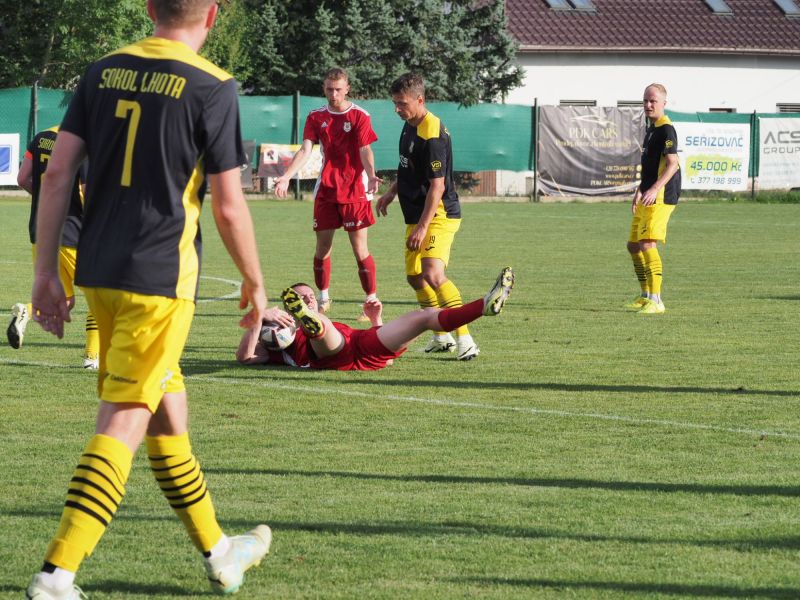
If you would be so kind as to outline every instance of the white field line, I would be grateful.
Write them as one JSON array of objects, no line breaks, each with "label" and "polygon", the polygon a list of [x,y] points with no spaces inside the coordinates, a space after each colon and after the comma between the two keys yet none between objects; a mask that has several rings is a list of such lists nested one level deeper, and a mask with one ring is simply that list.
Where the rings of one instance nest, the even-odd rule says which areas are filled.
[{"label": "white field line", "polygon": [[235,287],[234,291],[222,296],[210,298],[206,298],[197,300],[197,303],[204,303],[213,302],[230,299],[237,299],[241,297],[240,288],[241,280],[230,280],[230,279],[201,275],[199,279],[207,279],[227,283]]},{"label": "white field line", "polygon": [[[776,437],[800,441],[800,433],[760,430],[736,427],[728,427],[710,424],[632,417],[611,414],[578,412],[528,407],[494,405],[445,399],[425,398],[392,394],[385,394],[377,399],[459,408],[481,411],[508,412],[536,415],[544,415],[569,419],[582,419],[606,421],[636,425],[720,432],[759,437]],[[258,387],[283,391],[306,393],[316,395],[334,395],[358,398],[375,399],[375,394],[337,388],[328,388],[280,383],[264,380],[226,378],[202,375],[186,376],[187,380]],[[0,358],[0,364],[51,368],[82,369],[77,366]]]}]

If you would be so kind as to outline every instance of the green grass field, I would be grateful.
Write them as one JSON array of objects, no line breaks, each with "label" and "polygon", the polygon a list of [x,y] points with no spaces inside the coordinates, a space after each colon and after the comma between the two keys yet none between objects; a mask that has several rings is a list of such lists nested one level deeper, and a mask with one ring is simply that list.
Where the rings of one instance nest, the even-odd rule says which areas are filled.
[{"label": "green grass field", "polygon": [[[200,302],[182,365],[188,379],[194,449],[205,470],[221,523],[233,535],[264,521],[274,527],[275,539],[270,557],[248,574],[241,598],[800,598],[800,344],[797,245],[798,204],[682,203],[671,221],[669,243],[664,249],[666,315],[646,318],[620,309],[638,290],[625,248],[630,218],[628,204],[467,204],[448,273],[467,301],[482,295],[505,264],[514,265],[518,285],[501,317],[477,321],[471,329],[483,353],[471,363],[421,353],[421,339],[393,367],[377,372],[339,372],[239,367],[232,358],[239,336],[235,270],[216,235],[208,206],[204,215],[205,256]],[[93,428],[96,377],[80,369],[85,303],[81,295],[64,340],[58,342],[32,324],[21,351],[0,347],[0,596],[20,598],[54,531],[74,464]],[[90,598],[184,598],[210,595],[199,558],[153,481],[143,451],[136,456],[125,502],[94,555],[85,562],[77,579]],[[311,203],[252,202],[269,292],[274,300],[285,284],[312,279]],[[28,204],[22,199],[1,201],[0,308],[28,299],[32,278],[26,229]],[[391,215],[370,231],[370,246],[378,265],[379,291],[389,318],[416,307],[402,273],[402,220],[395,204]],[[340,232],[333,257],[333,318],[353,324],[361,294],[349,244]]]}]

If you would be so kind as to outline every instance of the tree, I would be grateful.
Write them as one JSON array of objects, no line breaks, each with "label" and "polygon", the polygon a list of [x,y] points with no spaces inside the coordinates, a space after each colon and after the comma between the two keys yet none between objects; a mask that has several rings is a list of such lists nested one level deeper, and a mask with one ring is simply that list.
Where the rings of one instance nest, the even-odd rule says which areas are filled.
[{"label": "tree", "polygon": [[341,66],[350,72],[353,97],[385,97],[392,80],[405,71],[418,71],[426,77],[428,99],[459,102],[466,105],[499,99],[522,82],[522,70],[515,62],[516,44],[506,30],[504,0],[488,0],[477,3],[473,0],[329,0],[322,2],[303,0],[284,2],[273,0],[234,0],[219,31],[213,34],[208,55],[234,74],[248,93],[286,95],[298,91],[306,95],[321,95],[321,75],[332,66]]},{"label": "tree", "polygon": [[139,0],[117,0],[111,3],[104,0],[28,0],[24,2],[5,2],[0,18],[0,53],[4,58],[0,63],[0,87],[25,87],[37,82],[43,87],[60,88],[72,88],[90,62],[123,45],[147,35],[152,31],[152,25],[146,13],[144,3]]}]

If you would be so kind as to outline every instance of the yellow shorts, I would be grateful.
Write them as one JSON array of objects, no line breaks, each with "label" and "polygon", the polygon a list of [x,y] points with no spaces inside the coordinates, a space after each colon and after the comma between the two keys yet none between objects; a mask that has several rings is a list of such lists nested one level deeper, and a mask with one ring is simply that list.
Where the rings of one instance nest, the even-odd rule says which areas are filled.
[{"label": "yellow shorts", "polygon": [[109,402],[146,404],[151,412],[155,412],[164,393],[184,392],[185,388],[179,362],[188,335],[196,305],[188,300],[148,295],[113,289],[82,288],[98,326],[100,339],[98,394],[100,399]]},{"label": "yellow shorts", "polygon": [[631,227],[629,238],[629,242],[637,242],[643,240],[654,240],[666,243],[667,224],[676,205],[662,204],[655,204],[650,206],[646,206],[639,204],[633,217]]},{"label": "yellow shorts", "polygon": [[[76,264],[77,250],[72,247],[60,246],[59,257],[59,277],[65,292],[66,297],[70,298],[75,295],[74,284],[74,280]],[[32,244],[32,251],[33,261],[35,265],[36,257],[36,244]]]},{"label": "yellow shorts", "polygon": [[[451,248],[456,232],[460,229],[461,219],[451,219],[435,216],[428,228],[427,235],[419,250],[415,251],[406,250],[405,255],[406,275],[410,276],[422,274],[421,258],[437,258],[443,261],[446,268],[449,261]],[[407,240],[416,225],[407,225],[404,239]]]}]

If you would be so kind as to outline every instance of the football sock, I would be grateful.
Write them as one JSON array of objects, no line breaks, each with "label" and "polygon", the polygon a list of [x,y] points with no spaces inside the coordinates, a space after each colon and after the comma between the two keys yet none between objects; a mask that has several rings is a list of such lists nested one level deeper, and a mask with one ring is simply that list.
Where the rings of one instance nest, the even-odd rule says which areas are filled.
[{"label": "football sock", "polygon": [[[421,289],[416,289],[415,291],[418,302],[422,309],[431,307],[435,308],[439,306],[439,302],[436,294],[432,288],[427,285]],[[446,334],[444,331],[436,331],[435,334],[438,340]]]},{"label": "football sock", "polygon": [[133,455],[127,445],[113,437],[97,434],[88,443],[80,459],[70,483],[66,501],[57,533],[47,549],[45,561],[68,571],[76,572],[83,559],[91,554],[113,517],[125,493],[125,485],[130,471]]},{"label": "football sock", "polygon": [[[315,284],[320,291],[324,290],[327,292],[329,287],[331,272],[331,263],[330,256],[323,259],[320,259],[315,256],[313,260],[313,265]],[[327,298],[327,293],[325,297]]]},{"label": "football sock", "polygon": [[639,251],[640,252],[630,254],[631,256],[636,276],[640,284],[642,295],[645,296],[649,293],[648,284],[645,268],[645,258],[643,252]]},{"label": "football sock", "polygon": [[662,284],[663,276],[662,262],[657,247],[655,246],[643,251],[646,277],[651,300],[655,296],[660,296]]},{"label": "football sock", "polygon": [[362,288],[367,295],[375,294],[376,290],[376,280],[375,263],[372,256],[368,255],[365,259],[358,261],[357,259],[358,268],[358,272]]},{"label": "football sock", "polygon": [[372,300],[377,300],[377,295],[374,293],[367,295],[366,299],[365,297],[365,302],[374,301]]},{"label": "football sock", "polygon": [[321,289],[319,295],[318,302],[323,302],[329,300],[329,293],[328,289]]},{"label": "football sock", "polygon": [[[462,299],[458,288],[449,280],[448,280],[435,290],[438,301],[439,308],[455,308],[463,305]],[[469,331],[466,325],[462,325],[456,328],[455,332],[457,336],[469,335]]]},{"label": "football sock", "polygon": [[98,327],[95,318],[91,312],[87,313],[85,329],[86,327],[85,355],[88,357],[95,358],[99,356],[100,345]]},{"label": "football sock", "polygon": [[192,541],[201,552],[207,553],[220,541],[223,533],[216,519],[214,508],[198,461],[192,454],[188,433],[176,436],[146,436],[145,440],[151,468],[162,492],[177,515],[183,523]]},{"label": "football sock", "polygon": [[460,307],[444,309],[438,313],[438,319],[441,326],[445,331],[452,331],[475,320],[483,315],[484,303],[483,298],[469,303]]}]

